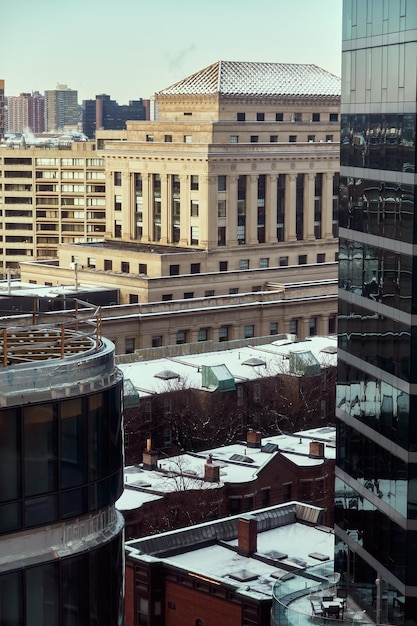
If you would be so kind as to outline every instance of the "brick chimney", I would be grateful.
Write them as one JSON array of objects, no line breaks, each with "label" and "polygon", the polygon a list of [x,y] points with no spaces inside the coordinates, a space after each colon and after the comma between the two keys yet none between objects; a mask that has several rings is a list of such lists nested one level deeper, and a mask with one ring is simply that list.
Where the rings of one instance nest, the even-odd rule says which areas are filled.
[{"label": "brick chimney", "polygon": [[310,458],[324,459],[324,442],[312,441],[311,440],[309,450],[309,454]]},{"label": "brick chimney", "polygon": [[240,517],[238,521],[238,553],[243,556],[249,556],[257,551],[257,520],[255,516],[249,514]]},{"label": "brick chimney", "polygon": [[158,456],[157,452],[152,450],[151,439],[147,439],[147,445],[146,449],[143,453],[142,457],[143,469],[153,470],[157,468]]},{"label": "brick chimney", "polygon": [[247,431],[247,447],[250,448],[261,448],[261,442],[262,436],[261,432],[252,430]]},{"label": "brick chimney", "polygon": [[208,482],[220,482],[220,467],[213,464],[212,455],[208,455],[204,468],[204,480]]}]

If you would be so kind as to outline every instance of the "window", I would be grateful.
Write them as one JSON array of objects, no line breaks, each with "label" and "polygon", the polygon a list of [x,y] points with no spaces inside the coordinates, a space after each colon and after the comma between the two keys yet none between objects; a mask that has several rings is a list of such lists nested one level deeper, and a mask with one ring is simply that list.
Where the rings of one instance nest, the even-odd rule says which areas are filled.
[{"label": "window", "polygon": [[325,253],[318,253],[317,256],[317,263],[324,263],[325,261]]},{"label": "window", "polygon": [[269,506],[270,504],[270,487],[266,487],[268,488],[263,488],[261,491],[261,506],[264,508]]},{"label": "window", "polygon": [[298,264],[301,265],[307,264],[307,255],[299,255],[298,260]]},{"label": "window", "polygon": [[190,273],[192,274],[196,274],[200,273],[200,263],[191,263],[190,268]]},{"label": "window", "polygon": [[300,113],[294,113],[293,116],[293,121],[296,122],[301,122],[302,120],[302,114]]},{"label": "window", "polygon": [[167,134],[167,135],[164,136],[164,141],[167,142],[172,142],[172,135]]},{"label": "window", "polygon": [[249,259],[242,259],[244,260],[240,260],[239,267],[240,270],[245,270],[249,269]]},{"label": "window", "polygon": [[122,182],[122,176],[121,172],[117,171],[115,171],[114,174],[114,185],[117,186],[121,186]]},{"label": "window", "polygon": [[152,347],[161,347],[162,345],[162,336],[160,335],[156,336],[152,336],[152,338],[151,343]]},{"label": "window", "polygon": [[218,228],[218,246],[225,246],[226,244],[226,227],[224,226],[222,226]]},{"label": "window", "polygon": [[139,263],[139,274],[147,274],[147,264],[143,263]]},{"label": "window", "polygon": [[176,333],[176,343],[177,345],[181,344],[185,344],[187,341],[187,331],[183,330],[181,330]]},{"label": "window", "polygon": [[92,268],[96,268],[96,259],[92,257],[88,257],[87,262],[87,267]]},{"label": "window", "polygon": [[262,286],[260,285],[255,285],[254,287],[253,285],[251,291],[254,292],[260,292],[262,290]]},{"label": "window", "polygon": [[280,257],[279,258],[279,266],[283,267],[284,266],[288,266],[288,256],[282,256]]},{"label": "window", "polygon": [[237,287],[231,287],[233,288],[229,288],[229,293],[230,295],[234,295],[239,293],[239,288]]},{"label": "window", "polygon": [[298,319],[294,319],[296,318],[290,320],[290,326],[289,331],[290,329],[290,334],[297,335],[298,331]]},{"label": "window", "polygon": [[192,116],[192,112],[184,112],[184,116]]},{"label": "window", "polygon": [[191,244],[192,245],[198,245],[199,243],[199,226],[191,226],[190,234]]},{"label": "window", "polygon": [[245,339],[254,337],[254,325],[245,325],[244,330],[244,335]]},{"label": "window", "polygon": [[219,342],[224,342],[229,340],[229,327],[227,326],[221,326],[219,329]]},{"label": "window", "polygon": [[276,322],[271,322],[270,325],[270,335],[277,335],[278,333],[278,323]]},{"label": "window", "polygon": [[170,428],[165,428],[163,432],[163,443],[164,447],[171,445],[172,441],[172,433]]},{"label": "window", "polygon": [[190,135],[184,135],[183,139],[184,143],[192,143],[192,136]]},{"label": "window", "polygon": [[265,114],[260,112],[256,114],[256,120],[259,121],[265,121]]},{"label": "window", "polygon": [[154,141],[154,137],[153,134],[146,134],[146,142],[152,142]]},{"label": "window", "polygon": [[199,215],[199,205],[198,201],[192,200],[191,201],[191,217],[198,217]]},{"label": "window", "polygon": [[329,117],[329,121],[332,122],[338,122],[338,118],[339,119],[338,113],[330,113]]},{"label": "window", "polygon": [[125,354],[133,354],[135,350],[135,338],[125,338]]},{"label": "window", "polygon": [[112,269],[112,260],[109,259],[105,259],[104,262],[104,270],[107,271],[111,271]]},{"label": "window", "polygon": [[207,297],[211,297],[215,295],[215,290],[209,289],[211,290],[205,290],[205,292],[204,296]]},{"label": "window", "polygon": [[289,138],[289,142],[296,142],[297,140],[297,136],[295,135],[290,135]]},{"label": "window", "polygon": [[208,339],[208,328],[201,328],[198,330],[198,334],[197,339],[199,342],[202,341],[207,341]]},{"label": "window", "polygon": [[122,209],[122,196],[120,195],[116,195],[114,201],[114,207],[115,211],[121,211]]},{"label": "window", "polygon": [[278,121],[283,121],[283,113],[276,113],[275,116],[275,120]]},{"label": "window", "polygon": [[327,135],[326,136],[326,142],[333,142],[333,135],[331,134]]},{"label": "window", "polygon": [[250,142],[253,143],[258,143],[259,139],[259,136],[257,135],[251,135],[250,138]]},{"label": "window", "polygon": [[243,112],[238,112],[237,115],[237,121],[245,121],[245,113]]},{"label": "window", "polygon": [[219,271],[227,271],[228,267],[228,261],[220,261],[219,264]]},{"label": "window", "polygon": [[312,122],[319,122],[320,120],[320,113],[313,113],[312,116]]},{"label": "window", "polygon": [[219,200],[218,203],[218,217],[221,218],[225,218],[226,216],[226,200]]},{"label": "window", "polygon": [[315,140],[315,135],[308,135],[307,138],[308,142],[314,142]]},{"label": "window", "polygon": [[336,332],[336,315],[330,315],[328,319],[328,333],[331,334],[335,334]]},{"label": "window", "polygon": [[180,272],[180,266],[177,264],[171,264],[169,268],[170,272],[169,273],[170,276],[178,276]]},{"label": "window", "polygon": [[219,175],[218,178],[218,191],[226,191],[226,176],[224,175]]},{"label": "window", "polygon": [[162,294],[162,301],[171,301],[173,297],[171,292],[171,294]]},{"label": "window", "polygon": [[269,266],[269,258],[260,258],[259,265],[260,268],[268,268]]},{"label": "window", "polygon": [[231,135],[230,138],[230,143],[237,144],[238,142],[238,136],[236,135]]},{"label": "window", "polygon": [[192,191],[197,191],[199,188],[199,176],[197,175],[191,175],[190,182],[190,187]]},{"label": "window", "polygon": [[278,142],[278,135],[270,135],[270,141],[271,143],[275,143]]},{"label": "window", "polygon": [[317,335],[317,318],[315,317],[313,317],[309,319],[309,336],[313,336]]},{"label": "window", "polygon": [[130,271],[130,263],[125,261],[122,261],[121,264],[121,272],[125,273],[129,273]]},{"label": "window", "polygon": [[194,296],[194,292],[184,292],[183,297],[185,299],[192,299]]}]

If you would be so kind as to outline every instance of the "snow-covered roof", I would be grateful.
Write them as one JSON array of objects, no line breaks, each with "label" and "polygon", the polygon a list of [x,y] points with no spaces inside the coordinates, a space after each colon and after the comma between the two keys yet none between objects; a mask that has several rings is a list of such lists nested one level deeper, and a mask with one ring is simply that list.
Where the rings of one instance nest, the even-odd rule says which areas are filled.
[{"label": "snow-covered roof", "polygon": [[[119,364],[125,378],[131,382],[136,389],[140,398],[185,388],[203,389],[203,366],[225,366],[232,376],[236,384],[276,375],[290,373],[289,354],[311,352],[322,366],[337,366],[337,337],[326,337],[316,336],[302,341],[293,341],[287,338],[260,345],[249,345],[244,347],[173,357]],[[157,375],[166,370],[179,376],[176,378],[164,379]]]},{"label": "snow-covered roof", "polygon": [[207,95],[219,93],[224,96],[285,97],[314,98],[340,98],[341,84],[340,78],[313,64],[298,64],[259,62],[244,62],[218,61],[209,66],[160,91],[158,95]]}]

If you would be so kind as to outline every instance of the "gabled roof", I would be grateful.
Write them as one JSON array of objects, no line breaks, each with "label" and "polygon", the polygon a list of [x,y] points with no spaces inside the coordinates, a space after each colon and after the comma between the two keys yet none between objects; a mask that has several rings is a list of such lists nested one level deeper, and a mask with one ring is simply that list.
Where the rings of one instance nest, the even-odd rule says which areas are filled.
[{"label": "gabled roof", "polygon": [[286,96],[310,98],[339,97],[341,92],[340,78],[313,64],[296,64],[278,63],[217,61],[213,64],[160,91],[158,95],[213,95],[218,93],[224,96],[250,96],[259,97]]}]

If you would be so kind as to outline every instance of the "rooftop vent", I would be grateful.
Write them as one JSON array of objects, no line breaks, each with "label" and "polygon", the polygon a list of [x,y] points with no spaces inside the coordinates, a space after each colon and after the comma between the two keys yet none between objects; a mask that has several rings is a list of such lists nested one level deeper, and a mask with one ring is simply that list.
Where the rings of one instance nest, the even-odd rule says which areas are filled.
[{"label": "rooftop vent", "polygon": [[329,354],[337,354],[337,347],[335,346],[329,346],[322,349],[321,352]]},{"label": "rooftop vent", "polygon": [[169,380],[178,379],[180,378],[179,374],[176,373],[170,370],[164,370],[154,375],[154,377],[159,378],[163,380]]},{"label": "rooftop vent", "polygon": [[207,388],[213,391],[217,390],[221,392],[226,391],[230,391],[235,389],[235,381],[233,376],[225,365],[221,364],[222,365],[216,365],[210,366],[202,365],[202,387]]},{"label": "rooftop vent", "polygon": [[266,366],[266,362],[263,360],[256,357],[252,357],[246,360],[247,361],[242,362],[242,365],[245,365],[253,367],[260,366]]},{"label": "rooftop vent", "polygon": [[245,463],[249,464],[254,462],[255,461],[251,458],[247,456],[238,454],[234,454],[230,457],[230,461]]},{"label": "rooftop vent", "polygon": [[270,442],[268,443],[267,443],[261,448],[262,452],[268,453],[272,453],[277,451],[279,448],[278,444],[277,444]]}]

